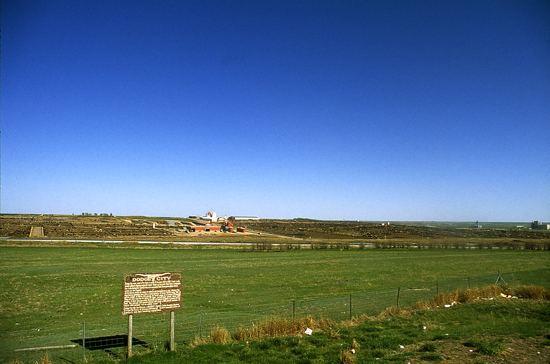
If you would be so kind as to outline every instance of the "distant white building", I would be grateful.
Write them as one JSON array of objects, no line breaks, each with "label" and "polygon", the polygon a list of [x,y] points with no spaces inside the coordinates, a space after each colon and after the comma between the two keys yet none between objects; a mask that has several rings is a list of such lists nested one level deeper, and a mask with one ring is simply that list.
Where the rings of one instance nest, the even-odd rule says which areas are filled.
[{"label": "distant white building", "polygon": [[217,222],[218,220],[218,218],[216,212],[207,212],[206,215],[201,217],[201,219],[206,220],[212,223],[213,222]]}]

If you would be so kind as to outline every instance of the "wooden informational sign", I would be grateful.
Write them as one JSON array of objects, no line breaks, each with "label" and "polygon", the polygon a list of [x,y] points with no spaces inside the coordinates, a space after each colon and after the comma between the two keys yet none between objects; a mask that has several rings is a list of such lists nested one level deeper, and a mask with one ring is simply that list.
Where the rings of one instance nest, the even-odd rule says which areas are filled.
[{"label": "wooden informational sign", "polygon": [[165,272],[163,273],[132,273],[123,275],[123,287],[122,310],[122,315],[129,315],[141,313],[150,313],[168,311],[180,310],[182,305],[182,272]]}]

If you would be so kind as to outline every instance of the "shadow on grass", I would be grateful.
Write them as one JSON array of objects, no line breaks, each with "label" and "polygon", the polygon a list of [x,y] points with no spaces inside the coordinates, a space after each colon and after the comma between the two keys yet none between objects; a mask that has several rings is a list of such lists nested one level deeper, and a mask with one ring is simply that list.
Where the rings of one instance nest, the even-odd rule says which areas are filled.
[{"label": "shadow on grass", "polygon": [[[128,335],[114,335],[112,336],[108,336],[92,338],[86,338],[83,346],[83,340],[81,339],[72,340],[70,341],[84,347],[89,350],[102,350],[111,355],[118,357],[118,355],[110,350],[110,349],[122,347],[127,347],[128,343]],[[141,340],[132,337],[132,346],[141,346],[147,348],[149,347],[147,343]]]}]

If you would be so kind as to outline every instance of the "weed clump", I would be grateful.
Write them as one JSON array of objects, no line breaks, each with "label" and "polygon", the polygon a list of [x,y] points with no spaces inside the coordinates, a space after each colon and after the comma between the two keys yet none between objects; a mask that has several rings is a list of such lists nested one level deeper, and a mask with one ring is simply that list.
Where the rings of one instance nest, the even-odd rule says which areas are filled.
[{"label": "weed clump", "polygon": [[412,305],[411,308],[413,311],[417,311],[426,310],[430,309],[431,307],[430,303],[424,300],[421,300]]},{"label": "weed clump", "polygon": [[479,339],[469,339],[464,345],[468,347],[472,347],[477,349],[476,351],[478,354],[491,356],[501,354],[507,347],[503,344],[502,339],[498,339],[490,341],[483,340]]},{"label": "weed clump", "polygon": [[217,327],[217,328],[213,329],[210,334],[210,337],[213,343],[220,344],[226,344],[229,340],[229,333],[225,328],[221,328]]},{"label": "weed clump", "polygon": [[348,351],[342,351],[340,355],[339,362],[342,364],[352,364],[356,362],[356,357],[354,357],[352,353]]},{"label": "weed clump", "polygon": [[459,294],[458,302],[462,303],[466,303],[474,301],[480,298],[480,290],[476,288],[474,289],[467,289],[463,291],[461,290]]},{"label": "weed clump", "polygon": [[390,307],[389,307],[381,313],[378,317],[378,318],[382,319],[389,318],[393,317],[398,316],[404,313],[404,312],[400,307],[396,306],[392,306]]},{"label": "weed clump", "polygon": [[485,287],[480,290],[480,296],[484,298],[492,298],[499,297],[502,292],[503,294],[503,289],[507,289],[507,287],[503,287],[496,285],[490,285]]},{"label": "weed clump", "polygon": [[419,350],[419,351],[424,352],[434,352],[437,350],[437,346],[435,344],[431,343],[425,343]]},{"label": "weed clump", "polygon": [[352,349],[356,352],[358,352],[360,348],[360,344],[355,340],[357,339],[353,339],[352,345]]},{"label": "weed clump", "polygon": [[516,296],[519,298],[523,298],[541,300],[550,300],[550,291],[543,287],[537,286],[521,286],[516,289]]}]

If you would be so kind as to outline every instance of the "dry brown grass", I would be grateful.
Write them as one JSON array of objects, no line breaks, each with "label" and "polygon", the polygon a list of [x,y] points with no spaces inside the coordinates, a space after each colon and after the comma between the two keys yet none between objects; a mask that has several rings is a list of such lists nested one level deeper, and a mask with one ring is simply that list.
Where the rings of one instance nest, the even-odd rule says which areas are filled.
[{"label": "dry brown grass", "polygon": [[417,302],[410,308],[414,311],[425,310],[427,310],[431,308],[431,307],[430,303],[424,300],[422,300]]},{"label": "dry brown grass", "polygon": [[[427,310],[438,307],[458,303],[467,303],[480,299],[499,298],[503,292],[513,292],[511,288],[507,286],[490,285],[481,289],[476,288],[463,290],[458,290],[445,294],[441,293],[434,296],[431,301],[419,301],[409,308],[403,309],[397,306],[389,307],[376,317],[371,317],[363,315],[338,323],[329,319],[323,319],[315,320],[310,316],[300,319],[290,320],[278,318],[274,318],[261,322],[257,322],[247,329],[239,327],[232,336],[235,341],[260,340],[267,337],[288,336],[302,336],[307,328],[317,331],[329,331],[329,338],[340,339],[339,331],[334,331],[335,328],[356,326],[368,320],[383,320],[402,315],[406,315],[421,310]],[[550,291],[542,287],[534,286],[521,286],[515,289],[515,293],[519,298],[545,300],[550,300]],[[227,343],[230,338],[229,333],[224,328],[215,328],[210,335],[210,341],[217,343]],[[353,363],[356,359],[351,352],[343,351],[340,356],[340,363]],[[359,349],[359,344],[354,339],[352,348],[356,353]],[[195,346],[205,343],[197,338],[191,345]]]},{"label": "dry brown grass", "polygon": [[500,295],[506,289],[500,286],[496,285],[492,285],[479,289],[476,288],[463,290],[459,289],[455,291],[446,294],[440,293],[434,296],[431,301],[430,304],[433,308],[450,304],[457,303],[465,303],[474,301],[481,298],[493,298],[500,297]]},{"label": "dry brown grass", "polygon": [[516,295],[518,298],[522,298],[540,300],[550,300],[550,291],[543,287],[537,286],[521,286],[516,289]]},{"label": "dry brown grass", "polygon": [[459,295],[458,302],[463,303],[471,302],[480,298],[480,290],[476,288],[475,288],[473,289],[460,290]]},{"label": "dry brown grass", "polygon": [[200,345],[206,344],[208,342],[204,340],[202,340],[199,336],[195,336],[194,340],[189,344],[190,349],[191,348],[194,348]]},{"label": "dry brown grass", "polygon": [[382,319],[394,317],[402,314],[405,313],[400,307],[396,306],[392,306],[387,308],[377,317],[380,319]]},{"label": "dry brown grass", "polygon": [[233,339],[240,341],[247,340],[259,340],[268,337],[284,336],[295,335],[299,336],[303,334],[307,328],[309,328],[315,331],[324,331],[335,325],[336,327],[336,322],[328,319],[323,319],[315,320],[310,316],[302,319],[289,320],[278,318],[274,318],[253,324],[250,328],[246,329],[239,327],[233,335]]},{"label": "dry brown grass", "polygon": [[213,343],[220,344],[226,344],[229,340],[230,336],[228,331],[224,328],[220,328],[218,327],[214,329],[213,329],[210,334],[210,338]]},{"label": "dry brown grass", "polygon": [[492,298],[499,297],[502,292],[503,294],[503,290],[507,290],[507,287],[503,287],[496,285],[490,285],[485,287],[480,290],[480,297],[485,298]]}]

